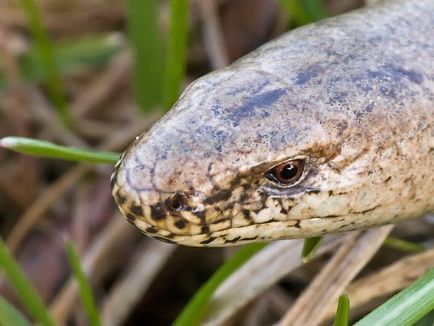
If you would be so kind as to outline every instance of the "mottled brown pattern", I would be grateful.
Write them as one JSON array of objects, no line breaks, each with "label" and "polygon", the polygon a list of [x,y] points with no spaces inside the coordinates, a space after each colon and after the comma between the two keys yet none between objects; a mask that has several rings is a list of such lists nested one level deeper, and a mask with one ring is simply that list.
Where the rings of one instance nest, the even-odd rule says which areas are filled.
[{"label": "mottled brown pattern", "polygon": [[[173,109],[150,130],[136,139],[117,164],[112,181],[113,194],[123,214],[143,232],[156,238],[192,246],[222,246],[254,241],[309,237],[396,222],[403,219],[417,217],[434,209],[434,0],[409,1],[397,0],[330,19],[295,30],[265,45],[227,68],[212,73],[191,83]],[[275,185],[263,175],[276,164],[295,159],[305,160],[305,170],[299,182],[290,186]]]}]

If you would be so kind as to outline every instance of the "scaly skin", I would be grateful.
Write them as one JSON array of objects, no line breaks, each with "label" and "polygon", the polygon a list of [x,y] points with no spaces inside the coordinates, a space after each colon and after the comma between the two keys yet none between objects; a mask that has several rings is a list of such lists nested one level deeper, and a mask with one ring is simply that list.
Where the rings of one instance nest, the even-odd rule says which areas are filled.
[{"label": "scaly skin", "polygon": [[[309,237],[397,222],[404,219],[418,217],[434,209],[434,0],[410,1],[399,0],[347,14],[295,30],[267,44],[228,67],[200,78],[187,88],[172,110],[149,131],[138,137],[124,153],[112,177],[113,194],[123,214],[145,234],[171,242],[194,246],[223,246],[255,241]],[[277,164],[291,159],[302,159],[307,163],[299,183],[289,186],[278,186],[263,175]]]}]

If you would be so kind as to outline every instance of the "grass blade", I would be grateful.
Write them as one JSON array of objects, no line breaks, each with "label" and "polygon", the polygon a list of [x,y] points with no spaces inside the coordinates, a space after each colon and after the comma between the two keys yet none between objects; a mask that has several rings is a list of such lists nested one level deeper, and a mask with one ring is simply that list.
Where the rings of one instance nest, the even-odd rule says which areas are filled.
[{"label": "grass blade", "polygon": [[[124,45],[122,39],[113,34],[106,35],[88,36],[76,39],[71,39],[62,41],[56,44],[55,61],[60,73],[65,74],[73,72],[82,71],[89,68],[99,67],[107,63],[115,54],[119,53]],[[19,57],[20,67],[20,77],[27,82],[47,81],[47,72],[44,66],[41,62],[40,57],[37,50],[33,48]],[[0,91],[7,87],[4,73],[0,69]]]},{"label": "grass blade", "polygon": [[349,299],[347,295],[343,295],[339,297],[337,310],[333,325],[334,326],[348,326],[349,322],[349,318],[350,304]]},{"label": "grass blade", "polygon": [[79,286],[79,290],[81,299],[85,308],[89,323],[89,325],[96,326],[101,326],[101,320],[90,285],[83,271],[78,254],[74,246],[71,242],[68,242],[66,246],[69,262],[71,266],[72,270],[77,281]]},{"label": "grass blade", "polygon": [[434,324],[434,309],[432,312],[426,315],[421,319],[417,322],[416,322],[414,326],[433,326]]},{"label": "grass blade", "polygon": [[366,316],[354,325],[361,326],[368,326],[372,325],[381,326],[392,325],[397,326],[412,325],[429,313],[434,310],[434,269],[432,269],[423,276],[417,280],[410,286],[403,290]]},{"label": "grass blade", "polygon": [[37,50],[42,64],[47,74],[47,85],[50,95],[60,119],[68,127],[72,127],[72,122],[61,85],[61,81],[55,61],[54,51],[52,45],[43,25],[42,18],[34,0],[20,0],[21,4],[25,11],[29,22],[30,28],[35,39]]},{"label": "grass blade", "polygon": [[209,300],[213,293],[224,280],[260,250],[265,247],[266,244],[260,243],[255,244],[249,244],[244,246],[219,268],[207,282],[198,290],[190,301],[177,318],[173,324],[175,326],[187,326],[200,324],[200,320],[206,312]]},{"label": "grass blade", "polygon": [[388,236],[384,242],[384,245],[389,247],[395,249],[408,253],[419,253],[424,251],[425,249],[423,246],[404,240],[392,236]]},{"label": "grass blade", "polygon": [[170,108],[175,102],[179,95],[185,71],[187,54],[188,33],[189,27],[189,0],[170,0],[170,21],[168,38],[167,55],[165,63],[165,75],[163,91],[163,103],[166,108]]},{"label": "grass blade", "polygon": [[322,238],[320,237],[314,237],[310,238],[306,238],[304,241],[302,252],[302,257],[304,262],[308,261],[318,247]]},{"label": "grass blade", "polygon": [[0,297],[0,325],[5,326],[9,325],[20,326],[30,326],[29,322],[18,310],[2,297]]},{"label": "grass blade", "polygon": [[130,39],[133,55],[133,70],[134,88],[136,99],[142,112],[146,113],[154,106],[161,103],[163,66],[163,50],[158,19],[159,15],[158,6],[161,1],[155,0],[127,0],[128,26]]},{"label": "grass blade", "polygon": [[279,0],[284,9],[286,10],[297,26],[303,25],[317,21],[327,17],[328,16],[324,6],[321,0]]},{"label": "grass blade", "polygon": [[120,154],[112,152],[100,151],[57,145],[50,142],[21,137],[7,137],[0,140],[0,146],[20,153],[41,157],[67,160],[71,161],[92,163],[99,164],[115,164],[119,158]]},{"label": "grass blade", "polygon": [[54,323],[45,306],[40,297],[15,260],[10,253],[5,243],[0,238],[0,266],[4,271],[9,281],[25,307],[39,324],[46,326],[54,326]]}]

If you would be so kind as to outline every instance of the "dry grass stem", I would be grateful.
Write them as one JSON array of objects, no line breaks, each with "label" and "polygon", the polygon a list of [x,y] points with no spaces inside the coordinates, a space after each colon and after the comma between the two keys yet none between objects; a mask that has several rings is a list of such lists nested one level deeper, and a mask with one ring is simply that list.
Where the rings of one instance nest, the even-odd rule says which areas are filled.
[{"label": "dry grass stem", "polygon": [[[409,285],[425,273],[434,266],[434,248],[421,253],[402,258],[391,265],[358,280],[349,285],[346,291],[350,300],[353,313],[354,312],[361,309],[357,309],[374,301],[379,298],[381,299],[391,295],[401,290]],[[325,319],[333,318],[336,309],[330,308],[326,315]]]},{"label": "dry grass stem", "polygon": [[327,264],[314,279],[295,303],[287,312],[278,325],[284,326],[289,325],[293,326],[318,325],[322,321],[330,307],[335,306],[338,298],[352,280],[369,261],[381,246],[387,236],[394,227],[389,225],[363,232],[351,233],[341,245],[339,249],[328,262]]},{"label": "dry grass stem", "polygon": [[86,172],[90,170],[90,166],[79,165],[72,168],[55,182],[49,186],[27,210],[21,217],[16,224],[7,239],[7,243],[11,251],[14,252],[17,250],[21,243],[32,229],[50,208],[56,200],[57,200],[83,176]]},{"label": "dry grass stem", "polygon": [[167,260],[177,247],[156,241],[146,241],[142,246],[137,249],[135,254],[136,258],[136,262],[124,275],[119,278],[102,304],[102,315],[103,325],[108,326],[116,326],[125,324],[125,320],[140,300],[144,295],[146,291],[152,283],[160,270],[166,264]]},{"label": "dry grass stem", "polygon": [[93,114],[114,94],[125,87],[130,77],[131,59],[131,55],[129,51],[126,50],[118,54],[105,72],[101,74],[98,78],[86,92],[83,92],[76,100],[70,108],[76,119],[87,115]]},{"label": "dry grass stem", "polygon": [[211,65],[213,69],[218,69],[227,66],[229,63],[226,47],[223,34],[220,25],[217,13],[217,3],[213,0],[203,0],[195,2],[200,8],[204,25],[203,28],[203,40],[206,52],[207,52]]},{"label": "dry grass stem", "polygon": [[[216,291],[210,301],[209,309],[205,318],[204,324],[211,325],[219,325],[225,323],[245,306],[289,273],[303,264],[301,257],[301,252],[303,244],[303,240],[290,240],[288,241],[279,241],[271,243],[227,279]],[[333,249],[341,242],[340,238],[331,237],[326,239],[323,244],[315,254],[315,258]]]}]

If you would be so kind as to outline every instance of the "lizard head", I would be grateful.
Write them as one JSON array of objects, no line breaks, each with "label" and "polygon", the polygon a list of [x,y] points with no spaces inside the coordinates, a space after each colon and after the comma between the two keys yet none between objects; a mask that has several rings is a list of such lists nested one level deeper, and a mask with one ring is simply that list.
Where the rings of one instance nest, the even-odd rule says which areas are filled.
[{"label": "lizard head", "polygon": [[[242,69],[237,72],[224,70],[213,73],[194,82],[184,93],[171,111],[147,132],[138,137],[123,154],[112,177],[113,194],[123,214],[145,234],[168,241],[195,246],[220,246],[252,241],[320,235],[346,225],[340,216],[352,209],[350,196],[338,196],[359,181],[360,170],[349,164],[349,158],[358,155],[346,141],[353,132],[347,113],[322,110],[317,95],[308,93],[300,94],[298,89],[290,87],[271,74],[254,70]],[[332,219],[336,224],[329,226]]]}]

